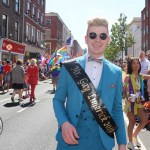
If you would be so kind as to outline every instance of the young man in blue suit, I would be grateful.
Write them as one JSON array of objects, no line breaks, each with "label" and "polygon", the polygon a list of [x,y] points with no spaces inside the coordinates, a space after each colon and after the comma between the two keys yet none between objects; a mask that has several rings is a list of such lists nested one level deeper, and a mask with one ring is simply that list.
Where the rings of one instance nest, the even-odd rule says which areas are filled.
[{"label": "young man in blue suit", "polygon": [[[90,108],[95,104],[88,105],[87,101],[83,95],[84,92],[79,89],[77,84],[67,69],[64,64],[62,67],[61,72],[59,78],[57,89],[55,95],[53,99],[53,104],[54,110],[58,123],[59,128],[56,136],[57,142],[58,140],[57,150],[111,150],[114,146],[114,138],[110,137],[107,133],[106,129],[103,129],[103,125],[105,126],[105,124],[100,125],[98,124],[97,119]],[[108,24],[107,20],[100,18],[95,18],[88,21],[88,25],[87,32],[85,39],[88,48],[88,52],[86,55],[76,58],[76,62],[78,62],[83,69],[85,71],[96,90],[96,92],[100,97],[103,101],[100,101],[100,109],[103,103],[105,107],[108,111],[111,117],[114,121],[118,129],[115,132],[119,150],[126,150],[126,136],[123,116],[122,105],[122,76],[121,69],[104,58],[104,52],[106,48],[110,41],[109,33],[108,28]],[[86,87],[90,87],[90,83],[84,84],[83,85],[86,91]],[[109,116],[105,117],[106,121],[109,121]],[[100,121],[103,123],[104,119]]]}]

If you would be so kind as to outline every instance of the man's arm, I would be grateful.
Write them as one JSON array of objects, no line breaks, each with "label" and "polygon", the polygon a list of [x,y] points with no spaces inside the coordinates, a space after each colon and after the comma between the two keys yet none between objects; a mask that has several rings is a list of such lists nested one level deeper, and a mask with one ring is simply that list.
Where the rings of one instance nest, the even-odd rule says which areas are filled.
[{"label": "man's arm", "polygon": [[59,127],[61,127],[64,122],[68,122],[69,121],[66,110],[65,104],[67,96],[67,78],[66,80],[67,73],[65,67],[64,69],[64,65],[61,69],[61,72],[60,73],[58,82],[57,87],[53,100],[53,104],[54,112],[58,122]]}]

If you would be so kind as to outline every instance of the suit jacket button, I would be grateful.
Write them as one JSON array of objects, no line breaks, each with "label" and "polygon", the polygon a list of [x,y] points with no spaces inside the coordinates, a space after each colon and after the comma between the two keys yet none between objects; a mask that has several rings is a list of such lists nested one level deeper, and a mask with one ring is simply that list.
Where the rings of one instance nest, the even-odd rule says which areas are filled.
[{"label": "suit jacket button", "polygon": [[76,115],[76,118],[79,118],[79,115]]}]

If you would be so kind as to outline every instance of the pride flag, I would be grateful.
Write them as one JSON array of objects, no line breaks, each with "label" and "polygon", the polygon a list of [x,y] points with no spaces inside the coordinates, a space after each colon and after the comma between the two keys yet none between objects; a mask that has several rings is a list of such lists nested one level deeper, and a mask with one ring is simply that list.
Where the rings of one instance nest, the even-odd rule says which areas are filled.
[{"label": "pride flag", "polygon": [[45,64],[46,58],[42,55],[44,54],[40,53],[40,59],[41,63],[39,64],[44,65]]},{"label": "pride flag", "polygon": [[62,57],[67,58],[71,58],[68,52],[67,51],[67,46],[65,44],[65,46],[61,48],[56,52],[62,55]]},{"label": "pride flag", "polygon": [[65,55],[67,52],[67,47],[65,46],[61,48],[56,52],[62,55]]}]

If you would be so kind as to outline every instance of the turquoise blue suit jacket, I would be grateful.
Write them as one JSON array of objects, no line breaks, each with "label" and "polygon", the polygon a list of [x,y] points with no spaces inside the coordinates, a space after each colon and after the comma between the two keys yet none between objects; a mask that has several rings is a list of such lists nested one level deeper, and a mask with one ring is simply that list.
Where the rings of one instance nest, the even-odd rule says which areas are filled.
[{"label": "turquoise blue suit jacket", "polygon": [[[122,73],[121,68],[120,68],[115,65],[104,59],[103,64],[103,69],[101,78],[97,91],[102,99],[109,112],[118,126],[118,128],[116,132],[117,143],[120,144],[126,144],[126,137],[122,107]],[[61,70],[60,77],[59,76],[58,86],[55,95],[53,99],[53,103],[54,111],[58,122],[59,128],[66,121],[68,121],[76,127],[78,120],[79,119],[75,116],[78,115],[79,117],[81,110],[83,97],[81,93],[72,78],[67,71],[64,66],[63,66]],[[106,144],[108,149],[113,147],[114,145],[114,139],[110,138],[99,126],[99,132],[103,142],[106,147]],[[76,59],[85,70],[85,68],[86,56],[85,55]],[[58,135],[60,131],[61,130],[58,130]]]}]

